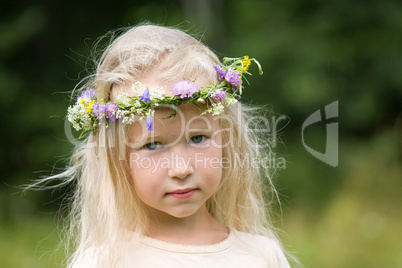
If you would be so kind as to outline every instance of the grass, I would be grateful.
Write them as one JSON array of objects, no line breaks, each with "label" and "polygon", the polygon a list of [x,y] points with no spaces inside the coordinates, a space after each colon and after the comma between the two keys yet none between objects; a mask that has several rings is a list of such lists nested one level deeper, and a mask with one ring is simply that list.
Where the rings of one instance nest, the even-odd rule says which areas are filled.
[{"label": "grass", "polygon": [[[301,179],[300,187],[304,187],[295,192],[296,197],[287,204],[288,209],[284,212],[283,227],[287,235],[285,243],[290,245],[289,250],[294,252],[306,268],[314,267],[337,268],[373,268],[382,267],[393,268],[402,267],[402,233],[401,191],[402,187],[399,145],[394,132],[381,132],[371,142],[363,141],[344,142],[340,148],[342,154],[341,163],[337,169],[333,169],[335,176],[325,173],[310,165],[307,173],[300,177],[306,164],[305,153],[301,151],[293,155],[295,165],[287,170],[285,176]],[[325,197],[308,199],[312,195],[316,196],[319,191],[327,193]],[[316,181],[308,181],[313,177]],[[321,166],[316,162],[317,167]]]},{"label": "grass", "polygon": [[0,263],[0,267],[5,268],[30,268],[63,267],[64,251],[58,248],[60,239],[57,230],[55,222],[55,217],[49,216],[45,216],[43,217],[37,217],[20,221],[13,222],[12,224],[8,224],[2,223],[0,227],[0,250],[1,254]]}]

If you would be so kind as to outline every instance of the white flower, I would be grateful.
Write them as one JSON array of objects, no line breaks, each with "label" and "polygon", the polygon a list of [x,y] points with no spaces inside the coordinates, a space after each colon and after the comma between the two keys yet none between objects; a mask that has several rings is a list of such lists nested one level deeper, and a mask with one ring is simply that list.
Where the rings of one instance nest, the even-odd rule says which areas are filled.
[{"label": "white flower", "polygon": [[117,98],[118,102],[120,102],[124,104],[125,105],[129,105],[130,98],[125,93],[121,93]]},{"label": "white flower", "polygon": [[68,119],[72,124],[73,126],[77,131],[82,129],[87,130],[91,129],[92,125],[91,119],[89,115],[86,113],[86,109],[82,103],[77,103],[77,104],[68,108]]},{"label": "white flower", "polygon": [[122,123],[131,125],[131,124],[135,122],[135,116],[134,114],[130,114],[128,115],[123,117],[122,122]]},{"label": "white flower", "polygon": [[136,95],[137,95],[138,90],[139,90],[145,86],[140,82],[137,81],[137,82],[132,85],[131,89],[133,94]]},{"label": "white flower", "polygon": [[231,96],[228,96],[225,100],[226,107],[227,106],[231,104],[237,103],[238,101],[237,99]]},{"label": "white flower", "polygon": [[204,103],[205,103],[205,100],[201,98],[200,97],[197,101],[197,102]]},{"label": "white flower", "polygon": [[213,115],[218,115],[223,112],[224,108],[224,106],[219,102],[215,103],[213,105]]},{"label": "white flower", "polygon": [[141,107],[141,102],[140,104],[139,100],[136,100],[134,104],[135,107],[137,108]]},{"label": "white flower", "polygon": [[165,99],[165,92],[162,87],[157,87],[155,90],[150,93],[151,100],[152,99],[158,99],[162,100]]},{"label": "white flower", "polygon": [[116,113],[116,118],[123,118],[129,114],[129,111],[122,110],[118,110]]}]

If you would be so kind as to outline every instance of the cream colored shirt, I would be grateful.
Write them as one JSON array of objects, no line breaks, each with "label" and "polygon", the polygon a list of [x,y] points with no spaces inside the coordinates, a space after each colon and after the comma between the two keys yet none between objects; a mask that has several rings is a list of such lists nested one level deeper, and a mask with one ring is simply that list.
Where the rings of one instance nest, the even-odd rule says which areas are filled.
[{"label": "cream colored shirt", "polygon": [[[227,267],[234,268],[286,268],[290,267],[288,262],[278,243],[273,240],[257,235],[253,235],[242,232],[231,230],[228,238],[218,244],[208,245],[188,245],[174,244],[146,237],[141,237],[139,241],[131,244],[129,246],[119,259],[117,267],[164,268],[176,267],[207,268],[223,268]],[[72,267],[76,268],[100,267],[97,265],[93,265],[93,260],[90,253]]]}]

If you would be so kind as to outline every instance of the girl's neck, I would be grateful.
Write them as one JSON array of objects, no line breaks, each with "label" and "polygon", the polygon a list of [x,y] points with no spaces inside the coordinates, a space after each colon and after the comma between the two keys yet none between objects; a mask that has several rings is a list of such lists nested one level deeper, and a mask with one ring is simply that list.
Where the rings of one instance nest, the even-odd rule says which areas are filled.
[{"label": "girl's neck", "polygon": [[214,218],[210,214],[204,206],[198,212],[188,217],[182,218],[177,218],[170,215],[158,213],[155,216],[156,220],[151,220],[151,225],[147,234],[146,235],[152,238],[172,243],[191,245],[209,245],[218,243],[226,239],[229,233],[228,229],[223,226]]}]

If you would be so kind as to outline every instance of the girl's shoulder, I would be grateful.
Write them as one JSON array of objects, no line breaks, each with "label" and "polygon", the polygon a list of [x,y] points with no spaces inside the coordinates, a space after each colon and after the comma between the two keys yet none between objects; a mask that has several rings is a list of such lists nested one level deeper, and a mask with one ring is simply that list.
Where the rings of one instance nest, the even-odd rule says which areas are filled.
[{"label": "girl's shoulder", "polygon": [[68,267],[75,268],[98,268],[100,267],[99,262],[100,261],[99,256],[108,254],[105,251],[105,247],[99,247],[101,246],[96,247],[94,246],[84,250],[82,254],[76,256],[75,260],[73,260],[72,265]]},{"label": "girl's shoulder", "polygon": [[271,238],[267,236],[240,231],[233,229],[229,230],[233,236],[238,240],[243,243],[251,243],[256,246],[260,246],[262,245],[272,247],[280,247],[280,245],[277,239]]},{"label": "girl's shoulder", "polygon": [[281,245],[277,239],[261,235],[248,233],[235,230],[231,230],[236,240],[236,246],[239,250],[243,251],[250,252],[250,254],[257,254],[262,257],[268,260],[268,263],[275,264],[277,265],[273,267],[290,267],[284,252]]}]

